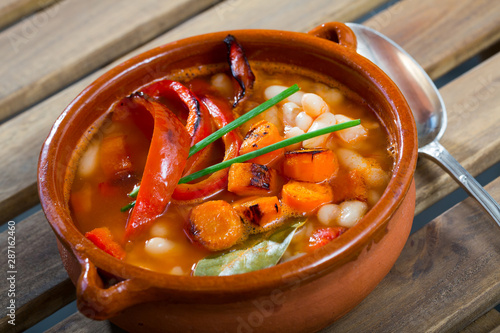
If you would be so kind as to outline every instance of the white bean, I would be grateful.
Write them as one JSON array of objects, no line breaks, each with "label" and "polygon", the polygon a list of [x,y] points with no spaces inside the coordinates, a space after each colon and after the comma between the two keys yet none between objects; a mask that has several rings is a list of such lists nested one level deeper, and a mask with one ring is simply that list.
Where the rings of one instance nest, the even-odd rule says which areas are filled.
[{"label": "white bean", "polygon": [[210,80],[212,85],[224,96],[232,96],[233,94],[233,87],[232,82],[228,75],[224,73],[218,73],[214,75],[213,75]]},{"label": "white bean", "polygon": [[369,165],[362,156],[358,153],[350,149],[343,148],[339,148],[336,152],[340,164],[345,167],[349,170],[358,169],[356,170],[361,170],[369,167]]},{"label": "white bean", "polygon": [[378,164],[371,160],[365,158],[358,153],[352,150],[344,148],[340,148],[336,150],[338,159],[340,164],[349,170],[359,170],[365,180],[367,185],[371,187],[379,187],[385,185],[389,182],[390,178],[389,176]]},{"label": "white bean", "polygon": [[[285,139],[297,136],[305,133],[303,130],[297,127],[292,127],[290,128],[285,128]],[[301,148],[302,144],[300,141],[299,143],[298,143],[291,145],[285,147],[286,150],[295,150]]]},{"label": "white bean", "polygon": [[379,191],[373,190],[369,190],[367,195],[367,199],[368,203],[370,206],[374,206],[379,200],[381,196],[381,194]]},{"label": "white bean", "polygon": [[153,224],[150,229],[150,233],[151,237],[164,237],[168,236],[169,232],[168,228],[166,224],[161,222],[157,222]]},{"label": "white bean", "polygon": [[78,169],[78,174],[83,177],[87,177],[91,175],[94,171],[97,165],[98,154],[99,150],[99,142],[93,142],[88,146],[86,150],[81,157]]},{"label": "white bean", "polygon": [[298,91],[285,99],[286,101],[295,103],[296,104],[300,106],[301,104],[302,106],[302,99],[305,93],[301,91]]},{"label": "white bean", "polygon": [[296,104],[292,102],[288,102],[283,105],[282,109],[283,117],[283,122],[285,126],[293,127],[296,126],[295,121],[296,118],[298,114],[302,111],[300,107]]},{"label": "white bean", "polygon": [[[352,127],[335,132],[335,134],[339,139],[348,144],[355,144],[367,138],[367,131],[361,124],[356,126]],[[338,124],[349,121],[354,119],[343,115],[337,114],[335,116]]]},{"label": "white bean", "polygon": [[325,90],[320,93],[320,95],[325,101],[327,103],[332,107],[334,107],[338,105],[343,101],[344,97],[342,93],[337,89],[333,88],[328,88],[330,89]]},{"label": "white bean", "polygon": [[156,256],[161,255],[168,253],[171,249],[173,249],[175,245],[175,243],[165,238],[159,237],[154,237],[145,242],[145,249],[148,254]]},{"label": "white bean", "polygon": [[341,226],[351,228],[364,216],[368,209],[368,205],[364,202],[354,200],[352,201],[345,201],[340,204],[340,211],[341,209],[340,215],[338,219],[338,224]]},{"label": "white bean", "polygon": [[[264,93],[265,99],[269,99],[277,95],[287,89],[289,87],[278,85],[271,85],[265,89]],[[304,93],[300,91],[293,94],[285,99],[286,102],[292,102],[300,106],[302,102],[302,98],[304,94]]]},{"label": "white bean", "polygon": [[329,226],[334,225],[341,212],[339,205],[333,204],[326,204],[319,208],[318,212],[317,213],[317,217],[319,222],[327,226]]},{"label": "white bean", "polygon": [[275,85],[270,85],[272,86],[267,87],[264,92],[264,95],[266,99],[269,99],[277,95],[285,90],[286,90],[286,88],[285,86]]},{"label": "white bean", "polygon": [[171,269],[170,274],[175,275],[184,275],[184,273],[183,269],[179,266],[176,266]]},{"label": "white bean", "polygon": [[366,170],[363,175],[366,181],[366,182],[369,186],[376,187],[386,186],[388,183],[390,179],[389,175],[383,170],[380,167],[376,166],[372,166],[372,167]]},{"label": "white bean", "polygon": [[302,104],[304,111],[308,113],[311,117],[315,118],[322,114],[322,113],[329,112],[329,108],[325,101],[318,95],[310,93],[307,93],[303,95],[302,100]]},{"label": "white bean", "polygon": [[275,125],[280,133],[283,133],[283,127],[284,129],[282,118],[282,114],[276,106],[272,106],[261,114],[261,119],[265,120]]},{"label": "white bean", "polygon": [[[334,125],[336,124],[336,118],[332,113],[326,112],[317,117],[309,128],[308,132],[310,132]],[[303,148],[323,148],[326,146],[326,142],[330,134],[327,134],[319,136],[303,141]]]},{"label": "white bean", "polygon": [[307,112],[302,111],[297,115],[295,120],[296,126],[303,130],[303,131],[307,131],[309,129],[313,122],[313,118],[306,113]]}]

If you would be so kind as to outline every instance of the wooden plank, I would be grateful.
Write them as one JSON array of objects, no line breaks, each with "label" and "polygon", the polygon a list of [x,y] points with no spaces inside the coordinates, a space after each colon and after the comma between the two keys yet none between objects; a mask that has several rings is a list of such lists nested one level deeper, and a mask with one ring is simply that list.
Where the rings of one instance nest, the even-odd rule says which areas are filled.
[{"label": "wooden plank", "polygon": [[[0,314],[0,332],[21,332],[68,303],[75,298],[75,289],[68,277],[63,267],[56,244],[56,239],[42,211],[40,211],[15,225],[15,267],[9,267],[7,262],[8,230],[2,233],[0,239],[0,247],[3,254],[1,267],[18,273],[13,274],[15,279],[15,287],[12,291],[10,283],[0,283],[0,302],[2,306]],[[10,299],[14,299],[16,308],[15,317],[15,326],[8,324],[7,310],[6,306],[10,303]],[[4,280],[13,273],[8,272]],[[13,291],[16,295],[8,295]]]},{"label": "wooden plank", "polygon": [[[400,257],[391,271],[381,283],[357,308],[329,327],[321,331],[322,333],[341,332],[455,332],[464,327],[500,301],[500,246],[499,229],[469,198],[432,221],[422,229],[411,235]],[[97,332],[112,332],[114,327],[108,322],[95,322],[76,312],[48,332],[73,332],[78,329],[90,327]],[[494,310],[485,318],[480,318],[476,324],[469,327],[463,332],[486,332],[498,326],[497,315]],[[495,198],[500,201],[500,177],[486,187]]]},{"label": "wooden plank", "polygon": [[366,24],[371,27],[387,35],[405,48],[426,70],[432,78],[437,78],[464,61],[490,46],[500,39],[500,1],[482,0],[459,1],[451,0],[405,0],[397,3],[369,20]]},{"label": "wooden plank", "polygon": [[0,73],[2,80],[0,87],[0,120],[5,118],[37,102],[65,86],[133,49],[216,2],[218,0],[184,0],[168,1],[146,0],[140,2],[132,0],[111,1],[89,0],[85,1],[67,0],[55,4],[46,10],[38,13],[0,32]]},{"label": "wooden plank", "polygon": [[[37,197],[35,192],[36,166],[40,147],[55,119],[70,101],[91,82],[108,69],[123,61],[123,58],[85,78],[59,93],[0,126],[0,139],[3,145],[0,155],[0,173],[5,172],[0,181],[0,223],[18,214],[37,203]],[[284,0],[270,2],[265,0],[253,1],[246,1],[238,0],[220,4],[188,21],[144,46],[127,55],[127,59],[132,55],[173,40],[210,31],[248,27],[259,28],[293,29],[306,31],[320,22],[344,18],[349,20],[362,15],[373,9],[385,0],[361,0],[353,2],[349,0],[344,0],[333,3],[329,0],[323,0],[316,2],[314,7],[301,0],[288,1]],[[19,133],[24,133],[21,139]],[[244,16],[245,20],[240,19]]]},{"label": "wooden plank", "polygon": [[63,333],[67,332],[70,333],[77,332],[82,333],[86,332],[93,333],[107,333],[111,332],[116,333],[122,333],[126,332],[115,325],[108,321],[96,321],[92,320],[77,312],[46,331],[44,333]]},{"label": "wooden plank", "polygon": [[491,332],[495,330],[500,332],[500,314],[497,310],[493,309],[488,312],[476,320],[459,333],[476,333]]},{"label": "wooden plank", "polygon": [[[476,175],[499,162],[500,138],[498,127],[500,123],[500,53],[444,87],[440,91],[448,111],[448,124],[447,129],[441,141],[444,146],[472,175]],[[417,214],[458,188],[458,184],[446,173],[434,163],[421,158],[418,164],[415,177],[418,190],[416,212]]]},{"label": "wooden plank", "polygon": [[[463,328],[497,304],[500,300],[500,229],[472,200],[468,198],[431,222],[411,236],[399,258],[389,274],[356,309],[322,332],[455,332]],[[486,187],[496,200],[500,200],[500,177]]]},{"label": "wooden plank", "polygon": [[59,0],[3,0],[0,4],[0,29],[1,29],[30,14],[37,11],[45,8]]}]

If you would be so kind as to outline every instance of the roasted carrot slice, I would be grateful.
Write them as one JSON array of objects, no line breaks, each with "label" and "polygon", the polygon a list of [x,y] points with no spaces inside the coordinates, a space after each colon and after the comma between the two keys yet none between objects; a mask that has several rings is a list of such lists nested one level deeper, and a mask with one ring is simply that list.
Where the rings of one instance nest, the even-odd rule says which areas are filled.
[{"label": "roasted carrot slice", "polygon": [[114,240],[112,235],[110,231],[107,227],[99,227],[101,228],[96,228],[91,231],[86,233],[85,236],[87,238],[91,241],[100,249],[104,251],[114,257],[121,259],[125,258],[126,253],[124,249]]},{"label": "roasted carrot slice", "polygon": [[327,244],[328,243],[337,238],[347,230],[346,228],[342,227],[327,227],[329,228],[324,228],[316,230],[311,236],[309,240],[309,250],[312,251]]},{"label": "roasted carrot slice", "polygon": [[362,174],[359,170],[352,170],[346,173],[348,174],[342,173],[337,176],[332,183],[332,188],[334,192],[335,196],[335,202],[337,203],[342,202],[348,200],[356,200],[366,202],[368,195],[368,189],[365,181]]},{"label": "roasted carrot slice", "polygon": [[238,214],[230,204],[222,200],[209,201],[199,205],[192,209],[189,216],[188,221],[187,231],[190,237],[207,249],[211,251],[217,251],[227,249],[231,247],[245,238],[244,226]]},{"label": "roasted carrot slice", "polygon": [[[265,120],[263,120],[253,125],[248,132],[245,137],[240,148],[240,155],[242,155],[273,144],[282,140],[282,138],[278,130],[275,125]],[[269,165],[273,162],[278,160],[284,155],[284,148],[276,150],[249,160],[249,162],[265,165]]]},{"label": "roasted carrot slice", "polygon": [[283,164],[283,172],[285,176],[296,180],[310,182],[320,182],[331,179],[337,172],[339,168],[338,160],[334,152],[328,149],[316,148],[311,149],[303,149],[290,151],[285,153],[285,160]]},{"label": "roasted carrot slice", "polygon": [[244,220],[256,225],[264,228],[268,226],[274,222],[278,221],[282,215],[281,203],[275,195],[271,197],[261,197],[251,200],[240,203],[235,203],[233,207],[234,207],[237,212]]},{"label": "roasted carrot slice", "polygon": [[99,153],[101,167],[105,175],[109,179],[115,179],[123,177],[132,173],[133,171],[133,166],[127,150],[126,135],[116,135],[114,136],[105,137],[102,141]]},{"label": "roasted carrot slice", "polygon": [[329,184],[322,183],[322,184],[294,181],[292,180],[283,186],[282,193],[282,203],[288,207],[293,211],[300,213],[310,214],[322,205],[333,201],[334,198],[332,190]]},{"label": "roasted carrot slice", "polygon": [[267,167],[263,165],[252,163],[235,163],[230,166],[228,180],[228,191],[232,192],[239,195],[263,195],[276,193],[278,190],[278,182],[276,170]]}]

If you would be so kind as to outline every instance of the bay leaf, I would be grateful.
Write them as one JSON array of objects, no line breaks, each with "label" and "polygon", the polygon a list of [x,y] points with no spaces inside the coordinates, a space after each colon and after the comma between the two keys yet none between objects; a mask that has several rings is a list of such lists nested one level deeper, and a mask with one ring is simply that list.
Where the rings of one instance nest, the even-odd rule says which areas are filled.
[{"label": "bay leaf", "polygon": [[245,273],[273,266],[277,264],[288,247],[297,229],[301,227],[305,222],[306,218],[295,219],[285,226],[280,228],[276,231],[252,237],[232,251],[217,254],[209,256],[199,261],[194,272],[194,276],[224,276]]}]

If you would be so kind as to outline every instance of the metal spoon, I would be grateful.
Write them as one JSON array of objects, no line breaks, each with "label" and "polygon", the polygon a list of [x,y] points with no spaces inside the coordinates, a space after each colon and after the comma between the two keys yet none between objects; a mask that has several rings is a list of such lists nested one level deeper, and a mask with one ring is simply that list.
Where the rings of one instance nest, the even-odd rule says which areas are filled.
[{"label": "metal spoon", "polygon": [[356,35],[357,41],[357,53],[365,57],[374,63],[388,75],[397,85],[405,97],[413,113],[417,125],[419,154],[433,160],[449,173],[469,194],[477,200],[500,227],[500,206],[485,190],[438,141],[444,133],[447,123],[446,108],[437,88],[421,66],[405,51],[398,45],[387,37],[372,29],[362,25],[353,23],[346,23]]}]

